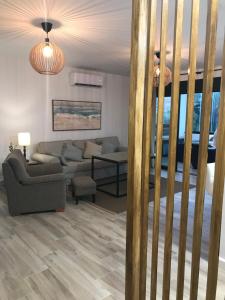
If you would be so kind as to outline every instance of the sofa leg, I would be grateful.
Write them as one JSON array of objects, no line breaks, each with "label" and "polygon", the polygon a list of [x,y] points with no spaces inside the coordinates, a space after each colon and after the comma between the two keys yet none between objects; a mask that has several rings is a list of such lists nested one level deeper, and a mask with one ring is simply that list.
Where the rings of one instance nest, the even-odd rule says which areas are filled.
[{"label": "sofa leg", "polygon": [[63,208],[58,208],[57,207],[56,212],[64,212],[66,210]]}]

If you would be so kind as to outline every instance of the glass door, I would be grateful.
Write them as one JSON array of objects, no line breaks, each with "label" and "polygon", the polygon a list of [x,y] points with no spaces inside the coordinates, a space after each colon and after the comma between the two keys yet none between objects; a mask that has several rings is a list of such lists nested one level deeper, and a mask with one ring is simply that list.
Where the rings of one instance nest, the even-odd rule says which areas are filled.
[{"label": "glass door", "polygon": [[[171,102],[171,97],[165,97],[164,100],[164,109],[163,128],[163,133],[162,152],[162,167],[163,169],[167,169],[168,167],[168,163],[169,145],[169,132],[170,120]],[[156,100],[156,110],[158,114],[158,97]]]},{"label": "glass door", "polygon": [[[198,157],[194,150],[194,149],[198,149],[199,141],[200,143],[200,137],[202,105],[203,105],[202,100],[202,93],[195,93],[194,98],[193,124],[192,135],[192,145],[193,149],[192,160],[192,165],[196,170],[197,166]],[[177,161],[182,163],[179,166],[179,170],[182,171],[183,156],[184,150],[185,134],[186,118],[187,98],[187,94],[180,95],[179,122],[178,130],[179,130],[177,146]],[[209,148],[211,143],[212,138],[217,128],[218,124],[219,107],[220,99],[220,92],[212,92],[212,108],[210,117],[209,142]],[[211,153],[213,153],[213,149],[208,151]]]}]

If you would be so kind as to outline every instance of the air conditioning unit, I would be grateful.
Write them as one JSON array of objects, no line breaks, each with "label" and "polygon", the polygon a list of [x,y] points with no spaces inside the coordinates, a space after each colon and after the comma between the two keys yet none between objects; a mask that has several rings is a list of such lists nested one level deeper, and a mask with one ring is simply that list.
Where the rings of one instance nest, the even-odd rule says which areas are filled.
[{"label": "air conditioning unit", "polygon": [[74,72],[70,74],[70,85],[82,86],[91,87],[101,87],[103,86],[103,82],[104,80],[103,75],[95,73],[79,72]]}]

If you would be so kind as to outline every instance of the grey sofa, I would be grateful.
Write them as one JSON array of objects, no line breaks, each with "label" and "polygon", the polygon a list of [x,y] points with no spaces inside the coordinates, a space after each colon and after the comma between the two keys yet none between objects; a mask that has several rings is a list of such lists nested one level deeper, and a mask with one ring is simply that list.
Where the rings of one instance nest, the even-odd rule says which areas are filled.
[{"label": "grey sofa", "polygon": [[65,206],[66,193],[64,176],[62,173],[62,168],[59,163],[54,164],[38,165],[27,165],[27,164],[20,150],[14,150],[5,160],[2,165],[3,170],[4,182],[7,194],[9,213],[12,215],[18,215],[24,213],[38,212],[55,210],[58,211],[63,211]]},{"label": "grey sofa", "polygon": [[[127,151],[127,147],[121,146],[118,137],[114,136],[110,137],[98,138],[94,139],[82,140],[65,140],[46,142],[41,142],[37,145],[36,149],[36,153],[32,154],[32,159],[39,162],[44,163],[50,163],[61,162],[63,166],[63,172],[68,184],[69,184],[74,176],[84,176],[91,175],[91,159],[84,159],[81,161],[69,161],[64,165],[61,159],[62,148],[65,143],[75,145],[84,152],[86,143],[86,141],[90,141],[101,145],[104,141],[116,145],[116,152],[120,152]],[[115,165],[108,162],[100,161],[95,160],[95,178],[99,179],[102,178],[110,177],[115,175]]]}]

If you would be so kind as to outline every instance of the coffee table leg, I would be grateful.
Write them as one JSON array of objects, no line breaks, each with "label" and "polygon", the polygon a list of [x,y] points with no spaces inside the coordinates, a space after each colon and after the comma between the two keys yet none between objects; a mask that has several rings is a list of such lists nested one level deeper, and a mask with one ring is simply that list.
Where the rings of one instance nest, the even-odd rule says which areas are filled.
[{"label": "coffee table leg", "polygon": [[119,181],[120,171],[120,167],[119,163],[117,163],[117,167],[116,182],[116,190],[117,188],[116,194],[118,198],[119,196],[119,186],[120,182]]}]

